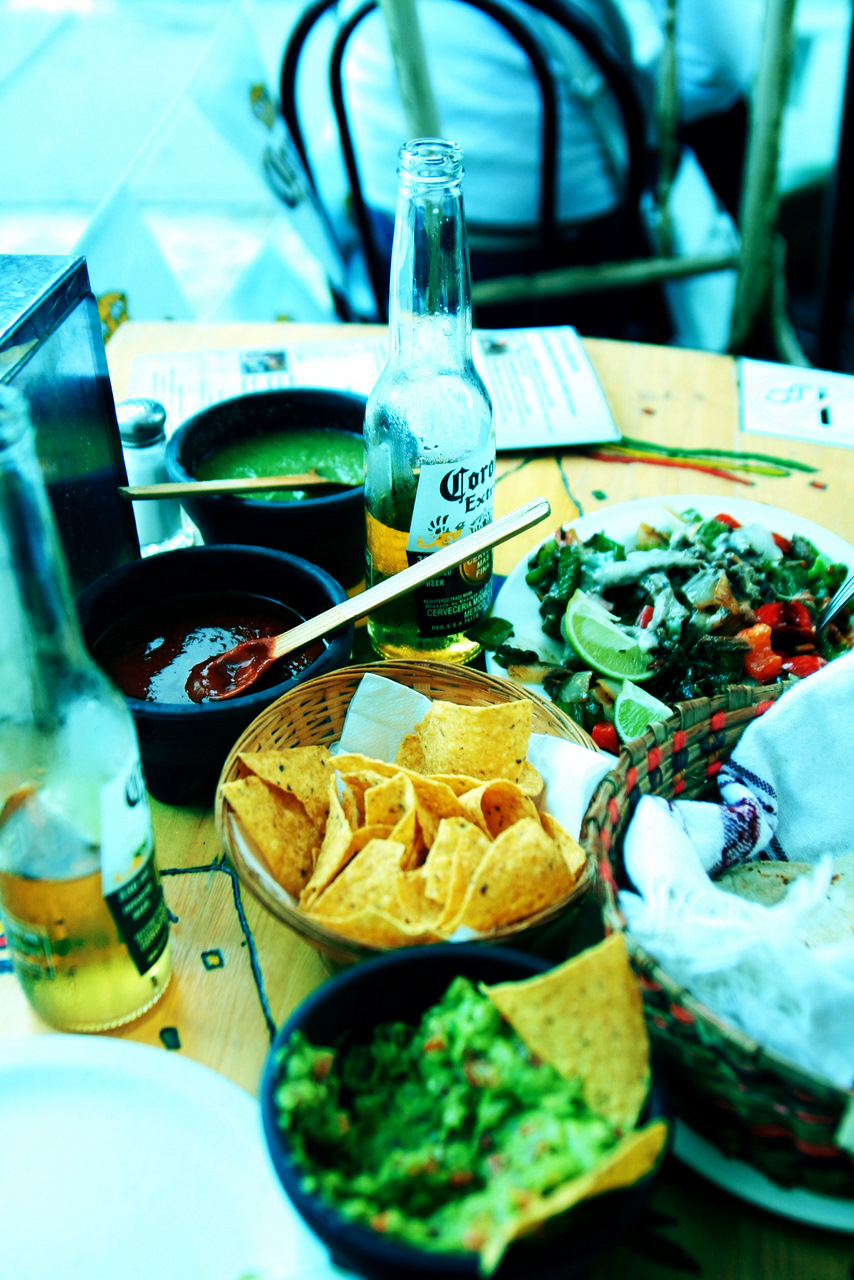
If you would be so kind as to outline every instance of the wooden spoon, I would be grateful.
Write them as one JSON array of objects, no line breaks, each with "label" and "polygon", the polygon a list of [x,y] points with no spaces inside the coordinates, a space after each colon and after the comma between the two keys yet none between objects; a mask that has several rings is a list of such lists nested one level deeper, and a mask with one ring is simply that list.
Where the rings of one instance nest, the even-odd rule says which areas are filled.
[{"label": "wooden spoon", "polygon": [[327,478],[313,470],[302,474],[179,482],[165,482],[151,485],[133,486],[118,486],[120,495],[129,500],[173,499],[214,494],[245,493],[284,489],[316,487],[320,486],[357,487],[363,481],[349,482]]},{"label": "wooden spoon", "polygon": [[540,497],[481,529],[438,551],[362,593],[279,635],[244,641],[228,651],[196,664],[191,671],[185,686],[191,699],[196,702],[228,699],[244,692],[279,658],[312,642],[410,591],[438,574],[523,531],[549,516],[551,507],[546,499]]}]

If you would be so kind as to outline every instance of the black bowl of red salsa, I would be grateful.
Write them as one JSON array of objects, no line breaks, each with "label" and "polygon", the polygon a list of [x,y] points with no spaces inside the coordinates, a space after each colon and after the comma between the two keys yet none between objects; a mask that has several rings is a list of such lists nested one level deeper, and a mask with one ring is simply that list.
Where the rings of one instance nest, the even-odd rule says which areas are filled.
[{"label": "black bowl of red salsa", "polygon": [[[400,1280],[401,1276],[435,1280],[476,1280],[481,1275],[476,1251],[434,1251],[392,1236],[378,1217],[363,1222],[356,1208],[359,1198],[383,1195],[360,1184],[381,1165],[394,1206],[404,1211],[408,1197],[422,1197],[414,1208],[416,1217],[430,1213],[429,1184],[410,1190],[413,1137],[423,1123],[425,1108],[413,1100],[413,1090],[428,1090],[427,1110],[437,1118],[430,1126],[430,1154],[437,1164],[436,1186],[456,1124],[461,1131],[465,1122],[456,1111],[448,1122],[445,1111],[449,1096],[438,1073],[432,1084],[424,1070],[409,1074],[404,1027],[417,1027],[423,1016],[443,1002],[449,1009],[442,1015],[459,1023],[443,1037],[439,1020],[429,1025],[444,1040],[462,1042],[475,1020],[465,1002],[457,1010],[452,998],[457,980],[493,984],[530,978],[552,967],[546,958],[506,948],[450,943],[396,950],[352,967],[327,980],[299,1005],[278,1033],[267,1059],[260,1088],[262,1123],[271,1160],[284,1189],[297,1211],[326,1245],[335,1264],[370,1280]],[[634,1184],[585,1201],[548,1223],[542,1231],[512,1242],[492,1275],[497,1280],[582,1280],[605,1252],[614,1247],[644,1206],[657,1180],[657,1168]],[[306,1177],[306,1150],[333,1149],[340,1124],[340,1114],[359,1118],[359,1141],[364,1140],[364,1117],[381,1116],[387,1132],[366,1138],[365,1156],[349,1169],[352,1152],[333,1159],[330,1166],[353,1197],[348,1208],[330,1200],[317,1176]],[[641,1123],[669,1116],[665,1084],[654,1066],[650,1091]],[[315,1100],[312,1078],[323,1084],[340,1068],[343,1081],[334,1106]],[[309,1130],[308,1147],[295,1116],[308,1099],[323,1132]],[[291,1067],[296,1055],[313,1055],[305,1080],[310,1093],[301,1088],[301,1066]],[[341,1062],[352,1054],[365,1074],[356,1079]],[[442,1059],[427,1039],[420,1060]],[[372,1047],[382,1048],[389,1065],[383,1070]],[[474,1072],[473,1084],[488,1083]]]},{"label": "black bowl of red salsa", "polygon": [[335,389],[299,387],[252,392],[212,404],[185,421],[170,438],[166,452],[166,465],[170,480],[182,482],[261,475],[302,473],[307,469],[348,478],[349,484],[252,496],[245,494],[199,494],[181,498],[181,503],[207,543],[248,543],[308,556],[350,590],[364,579],[364,484],[351,482],[363,472],[362,442],[366,397]]},{"label": "black bowl of red salsa", "polygon": [[277,634],[342,602],[347,596],[340,584],[322,569],[298,557],[259,547],[216,545],[167,552],[126,564],[95,580],[78,596],[77,605],[84,638],[94,658],[125,695],[136,725],[148,789],[154,797],[167,803],[180,803],[194,784],[212,793],[226,757],[236,739],[262,710],[293,686],[348,662],[354,633],[351,624],[307,649],[282,658],[250,691],[227,701],[194,703],[184,685],[194,664],[256,636]]}]

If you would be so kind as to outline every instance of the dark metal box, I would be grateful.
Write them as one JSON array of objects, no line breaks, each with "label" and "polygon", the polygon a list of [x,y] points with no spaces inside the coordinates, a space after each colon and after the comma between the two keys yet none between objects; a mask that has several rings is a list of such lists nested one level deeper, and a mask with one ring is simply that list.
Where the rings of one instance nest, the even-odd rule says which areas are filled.
[{"label": "dark metal box", "polygon": [[97,304],[90,286],[85,258],[48,255],[0,255],[0,382],[14,385],[27,397],[36,430],[37,449],[70,570],[72,590],[77,593],[98,575],[140,556],[131,504],[119,497],[118,487],[127,481]]}]

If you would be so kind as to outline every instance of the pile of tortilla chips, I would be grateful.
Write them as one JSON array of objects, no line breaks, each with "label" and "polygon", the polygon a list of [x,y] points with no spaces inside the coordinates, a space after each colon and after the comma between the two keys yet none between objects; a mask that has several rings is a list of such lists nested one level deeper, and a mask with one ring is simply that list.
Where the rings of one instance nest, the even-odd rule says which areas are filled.
[{"label": "pile of tortilla chips", "polygon": [[549,815],[536,807],[544,781],[526,758],[534,708],[529,700],[480,707],[437,701],[417,728],[404,739],[394,764],[351,753],[332,756],[324,746],[311,746],[240,754],[242,776],[222,786],[226,801],[277,880],[303,911],[321,924],[360,943],[380,947],[443,940],[463,927],[483,934],[533,915],[570,894],[585,868],[585,855],[576,841]]},{"label": "pile of tortilla chips", "polygon": [[481,987],[529,1048],[540,1059],[551,1064],[563,1077],[580,1079],[586,1104],[625,1134],[597,1166],[546,1194],[527,1197],[513,1221],[495,1225],[480,1250],[481,1273],[488,1274],[494,1270],[511,1241],[530,1233],[585,1199],[636,1183],[653,1169],[666,1144],[668,1124],[659,1118],[637,1129],[650,1084],[649,1044],[639,986],[630,966],[624,935],[619,932],[546,973],[521,981]]}]

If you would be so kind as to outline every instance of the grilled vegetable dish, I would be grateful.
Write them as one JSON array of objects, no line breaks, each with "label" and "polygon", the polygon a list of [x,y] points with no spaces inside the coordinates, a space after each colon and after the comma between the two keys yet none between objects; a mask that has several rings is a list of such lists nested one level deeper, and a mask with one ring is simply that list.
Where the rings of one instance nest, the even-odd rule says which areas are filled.
[{"label": "grilled vegetable dish", "polygon": [[560,666],[544,664],[537,653],[512,648],[512,640],[496,647],[495,660],[519,679],[541,680],[552,699],[598,739],[613,733],[613,707],[622,684],[628,680],[665,704],[715,694],[734,684],[750,684],[802,678],[854,644],[849,613],[845,610],[818,636],[815,630],[816,615],[847,575],[847,565],[831,562],[806,537],[785,538],[756,523],[743,525],[724,512],[709,519],[692,510],[670,513],[677,528],[665,531],[642,523],[630,547],[599,533],[582,542],[572,529],[560,530],[531,556],[525,581],[538,596],[544,634],[565,643]]}]

